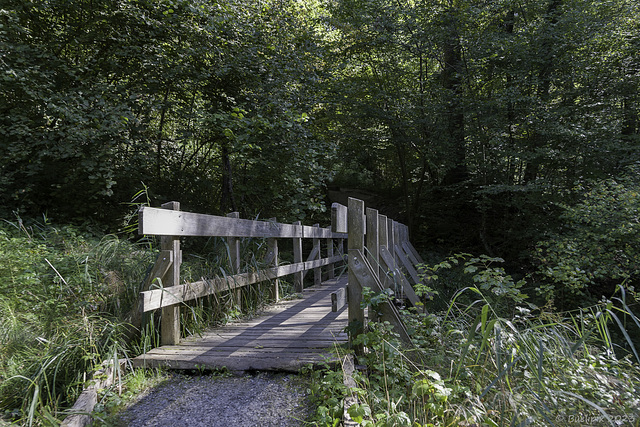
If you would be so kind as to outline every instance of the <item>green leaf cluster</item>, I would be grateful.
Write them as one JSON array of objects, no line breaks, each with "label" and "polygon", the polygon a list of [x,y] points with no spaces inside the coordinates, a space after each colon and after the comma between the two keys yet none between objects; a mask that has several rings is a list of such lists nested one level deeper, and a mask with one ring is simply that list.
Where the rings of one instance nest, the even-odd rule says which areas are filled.
[{"label": "green leaf cluster", "polygon": [[546,239],[538,243],[536,255],[538,263],[538,270],[543,282],[538,289],[548,298],[558,297],[571,298],[571,295],[590,295],[598,300],[602,296],[599,293],[612,288],[617,284],[626,281],[633,284],[640,276],[640,241],[638,237],[638,212],[640,212],[640,182],[638,178],[638,166],[628,167],[625,174],[617,178],[591,182],[579,189],[582,196],[579,202],[574,205],[562,205],[563,211],[561,217],[563,228],[560,232],[552,234]]}]

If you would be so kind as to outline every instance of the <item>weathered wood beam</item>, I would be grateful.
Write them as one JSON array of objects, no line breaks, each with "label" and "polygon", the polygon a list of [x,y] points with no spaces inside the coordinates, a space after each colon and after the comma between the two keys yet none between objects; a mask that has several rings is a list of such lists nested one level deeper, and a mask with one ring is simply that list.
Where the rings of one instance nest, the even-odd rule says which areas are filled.
[{"label": "weathered wood beam", "polygon": [[[350,257],[353,257],[353,261],[350,266],[354,271],[354,275],[362,287],[369,287],[375,292],[382,292],[383,288],[382,284],[379,280],[372,267],[364,256],[361,251],[355,250],[350,250]],[[410,343],[411,341],[409,334],[400,316],[398,309],[388,299],[379,305],[380,317],[382,321],[387,321],[393,326],[394,331],[398,333],[403,342]],[[349,282],[349,288],[353,284]],[[351,300],[348,304],[351,305]]]},{"label": "weathered wood beam", "polygon": [[[303,262],[303,258],[302,237],[293,237],[293,247],[294,263],[299,264]],[[302,270],[294,273],[294,287],[295,291],[299,293],[303,291],[304,287],[304,280],[305,272]],[[301,222],[299,221],[294,223],[294,226],[300,226]]]},{"label": "weathered wood beam", "polygon": [[109,387],[115,383],[115,379],[121,376],[121,372],[125,370],[127,359],[119,359],[114,367],[114,360],[112,359],[103,364],[103,368],[97,371],[93,375],[93,380],[89,381],[89,385],[82,392],[71,409],[69,410],[69,414],[60,425],[63,427],[82,427],[92,425],[94,420],[91,414],[98,401],[98,392]]},{"label": "weathered wood beam", "polygon": [[[268,238],[267,243],[268,251],[265,258],[265,264],[277,268],[279,265],[279,253],[278,240],[275,238]],[[272,285],[270,295],[272,300],[276,302],[280,300],[279,293],[279,279],[275,278]],[[272,221],[275,222],[275,218],[272,218]]]},{"label": "weathered wood beam", "polygon": [[[180,266],[182,262],[182,253],[180,249],[180,237],[173,235],[166,235],[161,237],[161,251],[171,251],[173,261],[170,267],[162,278],[163,286],[170,287],[180,284]],[[175,344],[180,341],[180,308],[177,304],[173,306],[165,306],[162,311],[161,318],[161,338],[160,340],[162,345]],[[162,205],[163,210],[169,212],[179,212],[180,206],[179,202],[169,202]]]},{"label": "weathered wood beam", "polygon": [[417,271],[414,266],[408,258],[406,253],[396,244],[395,249],[396,258],[400,260],[401,264],[402,264],[409,275],[409,276],[415,285],[421,282]]},{"label": "weathered wood beam", "polygon": [[[321,255],[321,241],[317,238],[313,238],[313,252],[316,253],[313,259],[320,259]],[[314,286],[319,286],[322,281],[322,274],[321,267],[313,269],[314,277]],[[314,227],[316,228],[320,228],[320,224],[315,224]]]},{"label": "weathered wood beam", "polygon": [[419,264],[424,264],[424,261],[419,254],[415,248],[411,243],[411,242],[407,240],[407,241],[403,242],[403,247],[407,253],[407,254],[411,255],[412,261],[416,266]]},{"label": "weathered wood beam", "polygon": [[415,293],[415,292],[405,276],[399,269],[397,265],[393,256],[387,249],[388,248],[381,247],[380,254],[384,264],[387,270],[391,272],[397,280],[399,280],[404,292],[414,306],[418,306],[422,303]]},{"label": "weathered wood beam", "polygon": [[336,312],[343,308],[346,304],[346,288],[340,288],[330,294],[331,298],[332,308],[332,312]]},{"label": "weathered wood beam", "polygon": [[347,218],[347,214],[348,210],[347,207],[342,205],[338,203],[332,203],[332,224],[331,229],[333,233],[348,233]]},{"label": "weathered wood beam", "polygon": [[258,221],[223,217],[219,216],[176,211],[147,207],[142,207],[139,212],[139,233],[144,235],[189,236],[245,237],[264,238],[347,238],[346,232],[334,233],[328,228],[319,228],[308,226],[284,224],[270,221]]},{"label": "weathered wood beam", "polygon": [[231,276],[203,280],[196,282],[142,292],[140,293],[141,303],[141,310],[145,312],[203,297],[219,292],[231,290],[256,283],[270,280],[337,262],[342,261],[342,256],[333,256],[335,257],[275,267],[250,273],[243,273]]},{"label": "weathered wood beam", "polygon": [[[347,293],[348,303],[348,317],[351,342],[356,337],[363,333],[365,321],[364,311],[361,306],[362,298],[362,288],[360,282],[357,278],[354,266],[356,254],[364,251],[365,220],[364,209],[364,201],[353,198],[348,198],[348,264],[349,268]],[[362,346],[354,346],[355,355],[362,355],[364,350]]]}]

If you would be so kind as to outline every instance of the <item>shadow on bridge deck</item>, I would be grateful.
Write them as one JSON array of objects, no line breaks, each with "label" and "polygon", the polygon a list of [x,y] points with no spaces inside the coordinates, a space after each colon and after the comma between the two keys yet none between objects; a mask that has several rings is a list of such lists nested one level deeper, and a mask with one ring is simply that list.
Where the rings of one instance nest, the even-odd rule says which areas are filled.
[{"label": "shadow on bridge deck", "polygon": [[334,363],[338,361],[331,358],[330,349],[337,345],[345,345],[348,340],[344,329],[348,323],[346,306],[337,312],[331,312],[331,293],[346,285],[347,281],[346,276],[324,282],[321,285],[305,289],[301,299],[284,301],[270,307],[257,317],[249,321],[235,322],[208,331],[197,337],[184,338],[179,344],[158,347],[132,360],[135,367],[157,367],[162,366],[174,369],[215,369],[226,368],[232,371],[242,371],[259,370],[296,372],[308,364],[316,365],[323,362]]}]

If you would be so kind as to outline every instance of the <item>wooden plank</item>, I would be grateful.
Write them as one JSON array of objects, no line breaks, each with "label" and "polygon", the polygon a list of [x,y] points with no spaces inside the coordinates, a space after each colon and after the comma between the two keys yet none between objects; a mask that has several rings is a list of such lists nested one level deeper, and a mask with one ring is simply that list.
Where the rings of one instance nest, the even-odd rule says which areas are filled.
[{"label": "wooden plank", "polygon": [[[393,229],[393,225],[394,221],[390,218],[387,218],[387,227],[388,243],[387,248],[393,248],[396,242],[395,243]],[[395,266],[395,261],[394,264]]]},{"label": "wooden plank", "polygon": [[103,368],[95,372],[89,386],[84,389],[69,412],[71,414],[67,416],[60,425],[63,427],[79,427],[91,425],[94,420],[91,414],[98,400],[98,391],[110,387],[125,369],[127,360],[123,359],[118,360],[114,367],[115,359],[111,359],[103,364]]},{"label": "wooden plank", "polygon": [[212,347],[208,346],[190,346],[168,347],[162,347],[161,351],[155,352],[152,350],[146,354],[151,355],[155,354],[198,357],[222,357],[226,356],[241,357],[281,357],[294,358],[307,357],[319,353],[327,353],[330,345],[323,348],[316,346],[310,346],[299,348],[292,348],[285,346],[276,348],[259,345],[246,346],[248,347],[236,346],[225,347],[217,346]]},{"label": "wooden plank", "polygon": [[393,244],[389,244],[389,251],[394,258],[396,262],[397,265],[398,261],[395,257],[395,253],[394,248],[396,245],[400,243],[399,229],[398,225],[400,224],[396,221],[392,221],[392,222]]},{"label": "wooden plank", "polygon": [[403,247],[407,253],[412,255],[413,257],[412,261],[414,262],[414,265],[423,264],[425,264],[424,261],[410,241],[406,241],[404,242],[403,243]]},{"label": "wooden plank", "polygon": [[397,245],[394,248],[397,260],[398,258],[408,273],[414,284],[421,283],[418,273],[411,262],[408,258],[406,253]]},{"label": "wooden plank", "polygon": [[333,203],[331,208],[332,210],[332,224],[331,229],[333,233],[348,233],[347,214],[348,208],[338,203]]},{"label": "wooden plank", "polygon": [[[374,292],[383,292],[382,282],[380,282],[373,269],[364,256],[361,251],[353,250],[349,252],[353,257],[353,263],[352,267],[354,271],[356,279],[360,282],[361,286],[367,286],[374,290]],[[379,307],[382,321],[389,321],[402,340],[407,343],[411,342],[410,337],[396,307],[388,300],[381,303]],[[353,285],[349,282],[349,286]]]},{"label": "wooden plank", "polygon": [[336,312],[343,308],[346,304],[346,288],[341,288],[331,293],[332,312]]},{"label": "wooden plank", "polygon": [[140,308],[144,312],[184,302],[216,293],[231,290],[256,283],[270,280],[311,269],[342,261],[341,257],[337,257],[280,266],[260,271],[210,279],[204,279],[200,281],[181,285],[146,291],[140,293]]},{"label": "wooden plank", "polygon": [[[366,215],[367,230],[366,239],[366,256],[376,275],[380,278],[379,248],[380,244],[379,237],[379,215],[377,210],[369,208],[366,208]],[[368,317],[370,321],[377,321],[377,313],[369,308]]]},{"label": "wooden plank", "polygon": [[142,207],[139,212],[139,234],[150,235],[185,236],[202,236],[274,238],[346,238],[346,233],[334,233],[328,228],[317,229],[309,226],[282,224],[276,222],[229,218],[225,217],[187,212],[177,212],[149,207]]},{"label": "wooden plank", "polygon": [[324,239],[331,238],[346,237],[346,233],[333,233],[330,228],[324,228],[313,226],[303,226],[303,238],[313,238]]},{"label": "wooden plank", "polygon": [[159,208],[143,207],[140,211],[140,234],[151,235],[203,236],[238,237],[302,237],[302,227],[275,223],[231,218],[186,212],[174,213],[168,213]]},{"label": "wooden plank", "polygon": [[402,272],[398,268],[394,258],[389,251],[385,248],[381,248],[380,254],[383,261],[385,265],[387,270],[393,273],[394,277],[399,281],[406,295],[411,303],[415,306],[420,306],[421,302],[415,293],[412,287]]},{"label": "wooden plank", "polygon": [[380,258],[380,251],[382,247],[388,248],[388,220],[387,216],[383,215],[379,215],[378,224],[379,224],[378,231],[379,240],[378,259],[380,268],[379,271],[379,277],[383,286],[385,287],[385,289],[389,287],[391,283],[387,275],[382,261]]},{"label": "wooden plank", "polygon": [[[290,336],[274,335],[263,336],[220,337],[217,341],[210,338],[191,342],[187,341],[181,342],[179,348],[209,349],[214,347],[218,349],[226,350],[231,348],[236,349],[239,347],[282,348],[293,349],[322,347],[327,348],[331,346],[335,341],[335,337],[326,337],[322,335],[305,336],[304,340],[292,340]],[[162,347],[166,350],[168,348]]]},{"label": "wooden plank", "polygon": [[298,372],[309,365],[317,365],[321,363],[326,363],[330,365],[336,365],[339,361],[330,354],[320,354],[315,356],[303,358],[301,357],[293,359],[276,357],[260,358],[254,357],[232,358],[212,358],[202,357],[194,359],[187,356],[182,358],[170,357],[161,355],[153,356],[148,356],[143,359],[134,359],[133,364],[136,367],[180,369],[189,370],[208,368],[211,369],[221,369],[225,368],[231,371],[252,371],[257,370],[261,371]]},{"label": "wooden plank", "polygon": [[413,252],[409,249],[407,241],[403,241],[405,242],[402,242],[402,248],[404,251],[407,257],[412,264],[413,266],[417,266],[419,263],[418,259],[415,256]]},{"label": "wooden plank", "polygon": [[366,210],[367,233],[366,236],[366,245],[367,251],[366,253],[369,261],[375,272],[379,267],[379,245],[380,247],[379,238],[379,215],[377,210],[368,208]]},{"label": "wooden plank", "polygon": [[268,309],[266,314],[255,319],[230,324],[204,333],[198,337],[189,337],[179,344],[157,348],[132,360],[134,366],[156,367],[161,366],[179,369],[227,368],[234,371],[259,369],[297,372],[305,366],[318,364],[327,361],[331,364],[337,363],[335,358],[328,351],[337,345],[345,345],[349,339],[344,331],[348,321],[345,308],[337,313],[331,312],[330,292],[344,287],[347,279],[343,278],[324,282],[322,287],[315,291],[304,290],[302,299],[280,303]]}]

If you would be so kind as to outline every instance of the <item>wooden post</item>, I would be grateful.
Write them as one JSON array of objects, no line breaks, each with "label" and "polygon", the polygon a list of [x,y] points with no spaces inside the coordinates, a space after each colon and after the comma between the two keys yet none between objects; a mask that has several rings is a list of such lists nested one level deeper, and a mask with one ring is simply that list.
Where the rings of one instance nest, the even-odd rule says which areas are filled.
[{"label": "wooden post", "polygon": [[[231,274],[234,275],[240,273],[241,266],[240,243],[240,238],[234,237],[230,237],[228,240]],[[239,310],[243,309],[242,308],[242,292],[241,288],[237,288],[233,291],[234,293],[234,297],[235,303]],[[227,215],[227,217],[236,219],[240,218],[239,212],[232,212]]]},{"label": "wooden post", "polygon": [[[378,224],[378,237],[379,249],[385,248],[388,249],[388,240],[387,217],[384,215],[379,215]],[[387,275],[387,271],[382,267],[382,263],[380,263],[380,280],[382,284],[385,289],[389,287],[390,283],[389,279]],[[380,253],[378,253],[378,261],[380,261]]]},{"label": "wooden post", "polygon": [[[278,242],[276,238],[268,238],[267,241],[268,250],[267,257],[267,265],[274,267],[278,267],[279,263],[279,257]],[[273,283],[270,294],[271,299],[278,303],[279,299],[279,278],[274,278]],[[271,221],[276,222],[276,218],[271,218]]]},{"label": "wooden post", "polygon": [[[162,287],[166,288],[180,284],[180,265],[182,260],[180,248],[180,238],[175,236],[161,236],[161,251],[172,251],[173,262],[171,266],[167,271],[162,278]],[[180,339],[180,309],[179,305],[174,305],[162,308],[161,335],[161,345],[173,345],[179,343]],[[172,210],[180,210],[180,206],[179,202],[169,202],[162,205],[161,208]]]},{"label": "wooden post", "polygon": [[[378,235],[379,224],[378,211],[371,208],[366,208],[366,249],[367,247],[366,256],[368,261],[378,279],[380,278],[379,257],[379,233]],[[378,321],[378,316],[375,310],[369,305],[368,316],[369,321]]]},{"label": "wooden post", "polygon": [[395,245],[394,234],[393,229],[394,229],[393,225],[394,221],[390,218],[388,218],[387,221],[388,244],[389,253],[393,255],[394,253],[393,249]]},{"label": "wooden post", "polygon": [[366,236],[367,258],[375,273],[379,271],[379,222],[378,211],[374,209],[368,208],[366,210],[366,228],[367,232]]},{"label": "wooden post", "polygon": [[[330,239],[327,239],[327,257],[331,259],[334,255],[334,241],[332,238],[328,238]],[[326,268],[327,274],[327,279],[334,279],[335,277],[335,270],[334,263],[329,263]]]},{"label": "wooden post", "polygon": [[401,244],[400,225],[397,221],[393,221],[393,225],[394,243],[394,247],[391,248],[391,252],[395,254],[395,246]]},{"label": "wooden post", "polygon": [[[347,207],[337,203],[332,203],[332,216],[331,231],[334,233],[347,233]],[[338,239],[337,242],[337,247],[336,247],[338,255],[343,256],[344,254],[344,239]],[[334,248],[332,246],[332,254]],[[332,264],[332,270],[334,267]]]},{"label": "wooden post", "polygon": [[337,233],[348,233],[347,224],[347,207],[337,203],[332,203],[332,223],[331,228],[332,232]]},{"label": "wooden post", "polygon": [[[355,274],[354,265],[356,261],[357,252],[364,252],[364,236],[365,232],[364,201],[349,197],[348,202],[348,247],[349,271],[347,295],[348,303],[348,315],[350,338],[352,340],[364,331],[364,311],[361,307],[362,297],[362,289],[360,283]],[[362,346],[358,346],[354,348],[357,355],[362,354],[363,350]]]},{"label": "wooden post", "polygon": [[[316,259],[318,260],[322,258],[321,253],[321,244],[320,239],[314,237],[313,242],[314,251],[317,251],[317,255]],[[318,286],[322,283],[321,267],[319,267],[314,269],[314,286]],[[321,225],[317,224],[314,224],[314,227],[319,229]]]},{"label": "wooden post", "polygon": [[[302,237],[297,237],[293,239],[293,245],[294,263],[303,263],[302,246]],[[294,284],[295,292],[299,293],[303,291],[304,271],[299,271],[301,272],[294,273]],[[298,221],[293,224],[300,227],[302,222]]]}]

